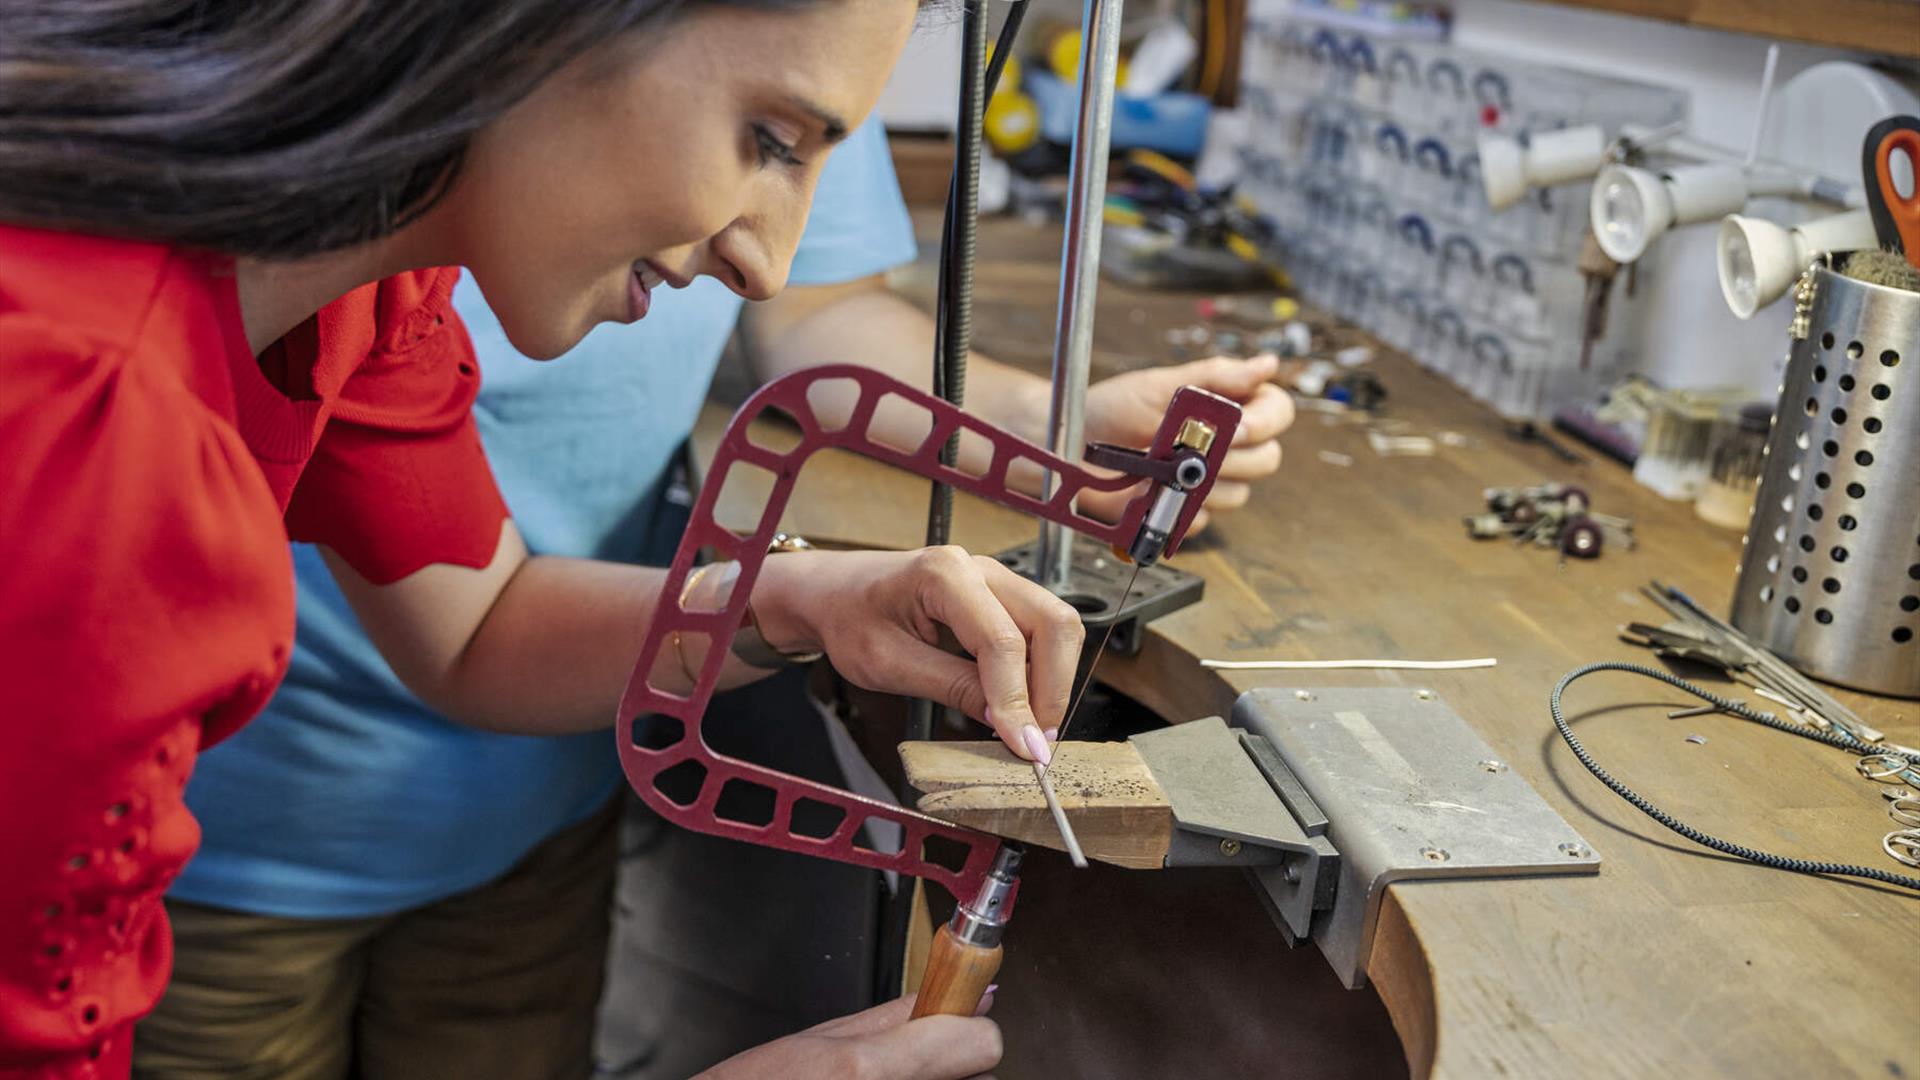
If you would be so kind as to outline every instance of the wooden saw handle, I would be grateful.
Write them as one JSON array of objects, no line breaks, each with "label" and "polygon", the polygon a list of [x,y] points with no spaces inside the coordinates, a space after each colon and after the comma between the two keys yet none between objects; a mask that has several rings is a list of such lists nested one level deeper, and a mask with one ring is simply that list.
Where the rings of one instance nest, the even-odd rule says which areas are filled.
[{"label": "wooden saw handle", "polygon": [[934,1015],[973,1016],[1002,961],[1003,947],[968,944],[960,940],[951,926],[943,925],[935,935],[923,981],[911,1015],[914,1019]]}]

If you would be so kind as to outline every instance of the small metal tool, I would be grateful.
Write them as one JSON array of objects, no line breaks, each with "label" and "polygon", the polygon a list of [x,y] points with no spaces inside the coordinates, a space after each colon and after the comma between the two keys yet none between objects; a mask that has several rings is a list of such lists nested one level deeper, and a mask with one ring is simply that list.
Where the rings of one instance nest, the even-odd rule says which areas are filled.
[{"label": "small metal tool", "polygon": [[[1048,767],[1035,762],[1033,768],[1048,806],[1062,837],[1063,843],[1075,868],[1084,869],[1088,867],[1087,860],[1047,774]],[[1088,670],[1058,730],[1056,746],[1063,745],[1068,728],[1080,704],[1090,689],[1099,661],[1104,654],[1115,624],[1109,624],[1089,664]],[[1127,585],[1119,594],[1123,598],[1130,593],[1143,565],[1141,561],[1136,561]]]},{"label": "small metal tool", "polygon": [[[1583,240],[1576,266],[1584,279],[1584,297],[1579,368],[1583,371],[1590,369],[1593,346],[1605,333],[1612,290],[1620,267],[1600,246],[1590,225]],[[1559,455],[1562,449],[1549,442],[1549,448]]]},{"label": "small metal tool", "polygon": [[1074,868],[1084,869],[1088,867],[1088,862],[1075,833],[1059,801],[1053,785],[1047,774],[1048,767],[1034,761],[1032,768],[1063,841],[1065,847]]}]

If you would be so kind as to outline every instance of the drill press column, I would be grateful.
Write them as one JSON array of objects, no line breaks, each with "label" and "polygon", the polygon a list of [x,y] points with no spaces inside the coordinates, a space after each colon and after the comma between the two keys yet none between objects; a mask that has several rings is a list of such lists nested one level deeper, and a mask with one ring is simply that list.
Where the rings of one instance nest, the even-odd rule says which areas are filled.
[{"label": "drill press column", "polygon": [[[1078,116],[1072,149],[1056,338],[1052,369],[1052,390],[1048,434],[1048,448],[1067,461],[1079,461],[1083,445],[1084,404],[1088,383],[1104,200],[1122,16],[1122,0],[1085,0],[1083,9]],[[1044,521],[1039,534],[1037,580],[1056,591],[1064,590],[1071,571],[1072,533],[1056,522]],[[1045,491],[1050,496],[1057,480],[1048,473]]]}]

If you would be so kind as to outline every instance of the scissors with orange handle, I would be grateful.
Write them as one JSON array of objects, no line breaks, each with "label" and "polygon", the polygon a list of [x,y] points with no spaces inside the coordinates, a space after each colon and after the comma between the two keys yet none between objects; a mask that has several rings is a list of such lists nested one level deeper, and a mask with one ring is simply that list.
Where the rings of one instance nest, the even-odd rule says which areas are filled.
[{"label": "scissors with orange handle", "polygon": [[[1909,264],[1920,270],[1920,118],[1900,115],[1886,118],[1869,129],[1864,146],[1863,176],[1870,212],[1881,248],[1904,255]],[[1909,192],[1903,196],[1895,183],[1892,166],[1895,153],[1904,153],[1909,164]]]}]

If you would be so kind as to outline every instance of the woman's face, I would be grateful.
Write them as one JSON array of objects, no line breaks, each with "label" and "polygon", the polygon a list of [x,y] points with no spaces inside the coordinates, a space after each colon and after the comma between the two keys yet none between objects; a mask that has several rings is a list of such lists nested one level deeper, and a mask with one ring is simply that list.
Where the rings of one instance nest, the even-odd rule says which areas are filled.
[{"label": "woman's face", "polygon": [[913,27],[915,0],[827,0],[786,13],[705,6],[657,33],[638,32],[568,66],[477,137],[455,187],[433,215],[459,262],[468,267],[516,348],[537,359],[557,357],[602,321],[632,322],[669,288],[709,274],[748,299],[765,299],[783,287],[826,154],[870,112]]}]

